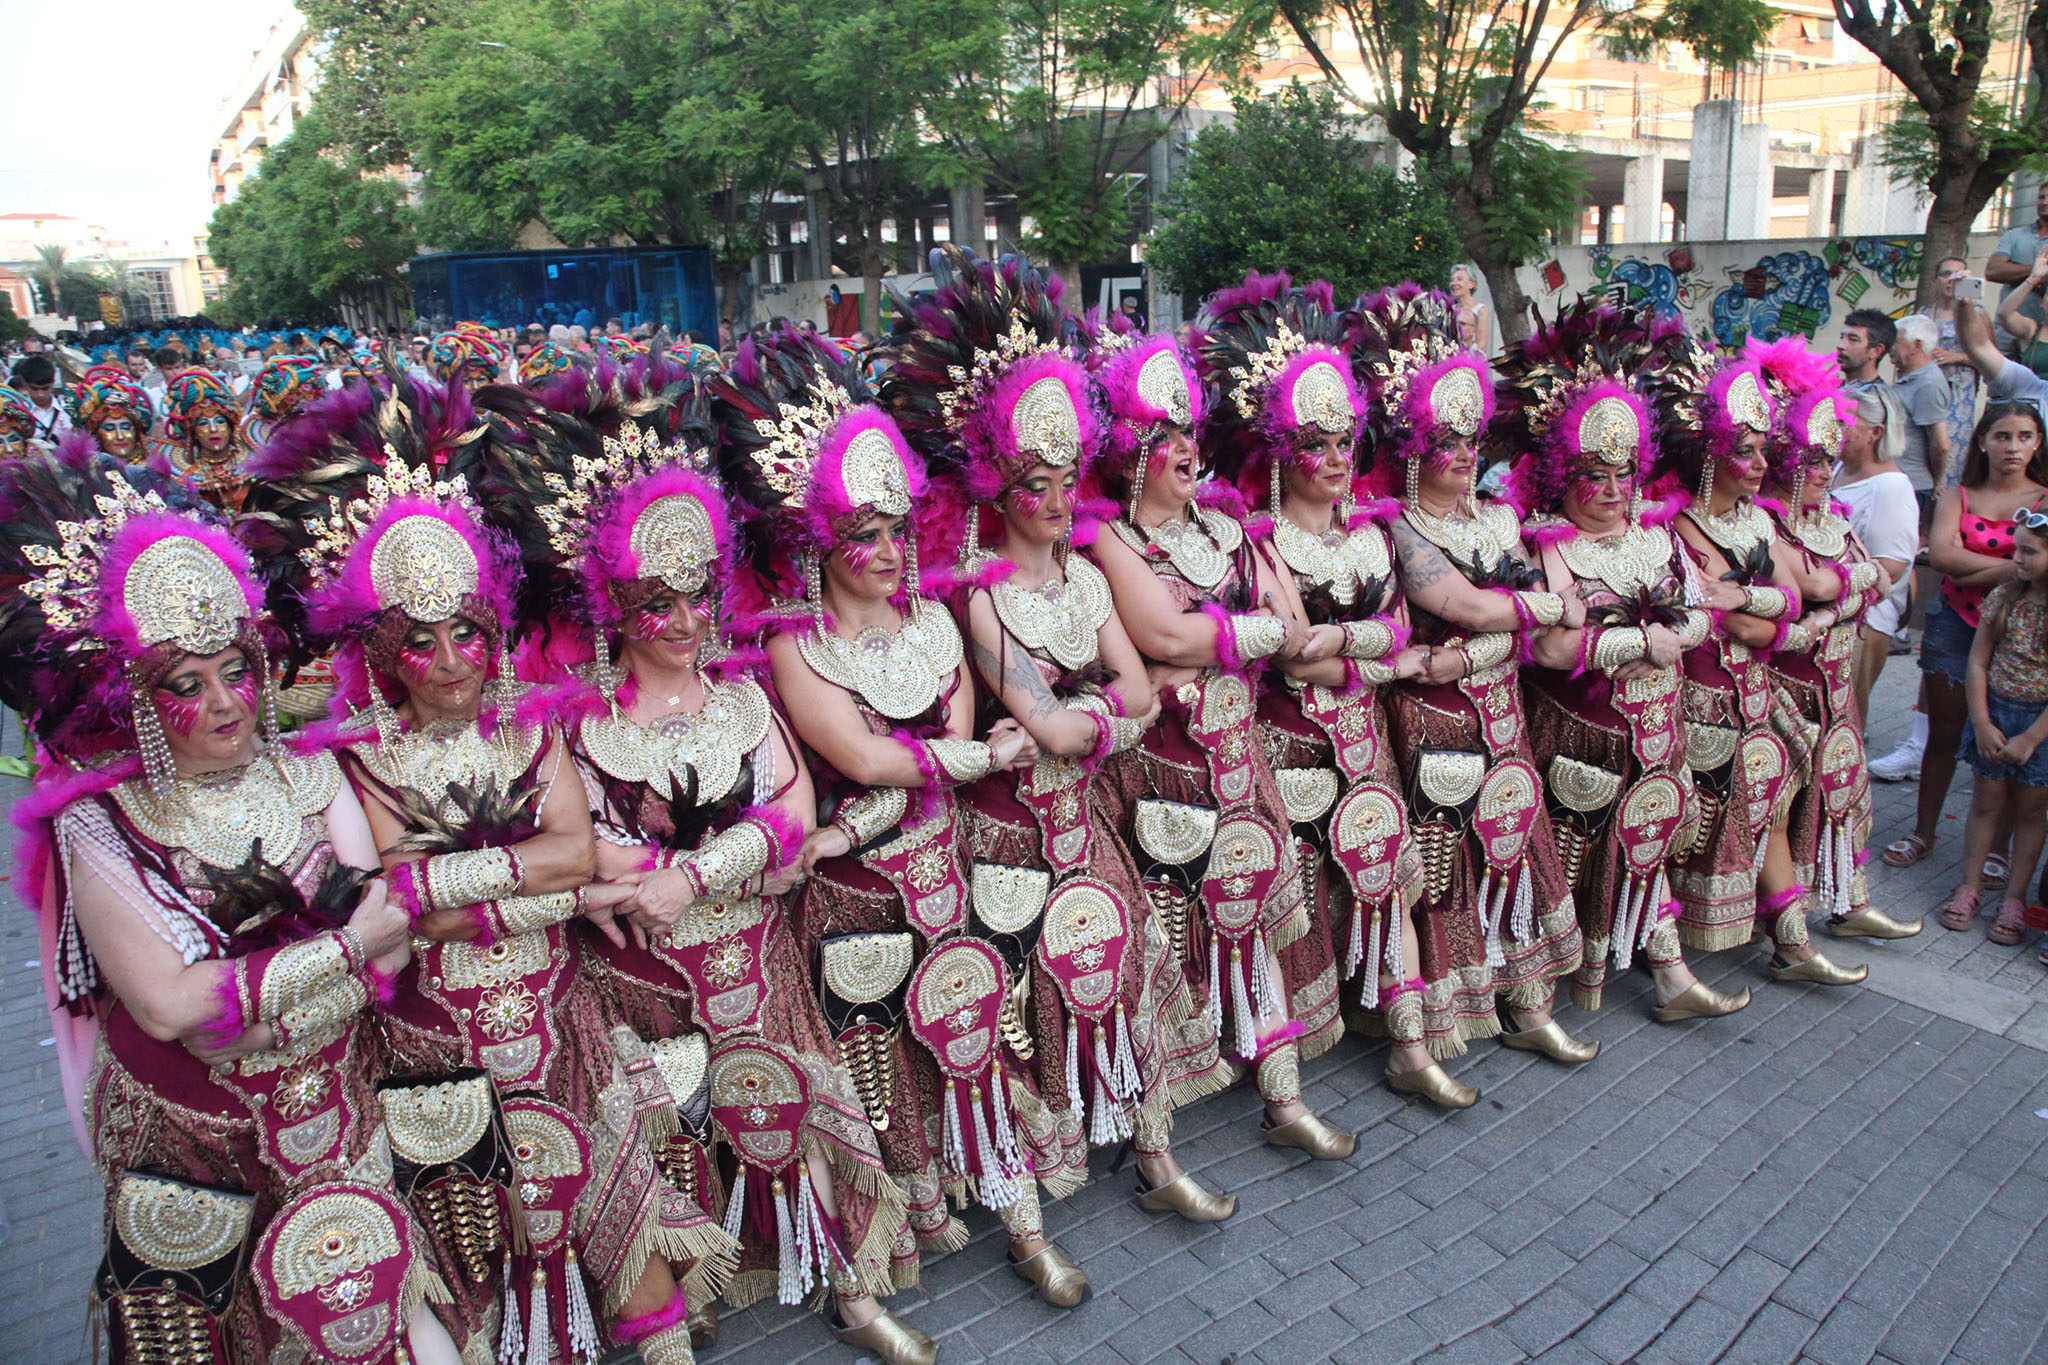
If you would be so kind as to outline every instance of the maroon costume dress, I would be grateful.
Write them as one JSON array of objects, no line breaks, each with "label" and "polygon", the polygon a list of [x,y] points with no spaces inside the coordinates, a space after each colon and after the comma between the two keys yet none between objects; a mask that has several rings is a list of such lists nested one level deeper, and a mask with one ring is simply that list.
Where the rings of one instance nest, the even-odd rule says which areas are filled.
[{"label": "maroon costume dress", "polygon": [[[817,972],[825,1012],[875,1128],[886,1170],[906,1191],[910,1225],[917,1245],[944,1251],[964,1246],[968,1233],[943,1202],[949,1191],[962,1201],[970,1188],[1020,1236],[1040,1233],[1038,1185],[1057,1198],[1081,1185],[1086,1171],[1060,1137],[1057,1119],[1037,1094],[1033,1067],[1016,1049],[1019,1030],[1006,963],[970,923],[966,834],[954,787],[860,788],[838,777],[819,754],[806,755],[854,846],[850,854],[820,861],[792,900],[791,925],[804,958]],[[941,736],[964,650],[959,631],[943,606],[914,595],[903,628],[847,640],[822,630],[798,637],[803,658],[821,679],[846,691],[873,733],[905,739],[927,757]],[[939,1061],[944,1018],[965,1023],[946,1067]],[[897,1251],[898,1275],[914,1275],[911,1248]]]},{"label": "maroon costume dress", "polygon": [[1359,1002],[1369,1011],[1379,1007],[1381,973],[1406,981],[1418,966],[1403,960],[1400,923],[1422,896],[1422,863],[1410,836],[1399,774],[1388,739],[1381,688],[1392,676],[1385,661],[1405,643],[1408,631],[1396,584],[1391,542],[1384,528],[1363,513],[1352,513],[1349,526],[1314,536],[1274,509],[1259,529],[1275,557],[1292,575],[1311,623],[1344,626],[1346,683],[1333,688],[1270,675],[1260,693],[1259,730],[1293,829],[1305,896],[1337,946],[1343,977],[1361,976]]},{"label": "maroon costume dress", "polygon": [[[181,782],[173,800],[160,800],[144,780],[110,767],[54,817],[47,887],[57,918],[58,979],[90,983],[98,976],[70,908],[75,879],[90,874],[188,962],[237,959],[245,1022],[267,1021],[279,1046],[212,1068],[178,1042],[153,1039],[124,1003],[104,988],[74,996],[72,1008],[96,1014],[102,1027],[85,1099],[93,1152],[107,1186],[109,1235],[145,1264],[191,1273],[197,1256],[227,1275],[197,1277],[219,1293],[212,1321],[170,1291],[186,1274],[96,1282],[95,1296],[110,1300],[114,1361],[216,1361],[255,1365],[314,1338],[302,1328],[288,1333],[279,1317],[364,1333],[364,1349],[398,1331],[415,1303],[431,1297],[459,1343],[479,1325],[451,1308],[418,1229],[391,1191],[391,1168],[372,1143],[383,1121],[373,1081],[376,1050],[369,984],[350,973],[340,944],[299,907],[237,896],[233,923],[222,887],[258,846],[269,871],[309,903],[336,864],[325,815],[340,789],[340,775],[330,756],[259,758],[244,768]],[[293,1277],[275,1274],[270,1256],[237,1261],[261,1231],[286,1262],[303,1251],[308,1218],[340,1227],[363,1253],[361,1315],[306,1310]]]},{"label": "maroon costume dress", "polygon": [[[744,1038],[764,1038],[798,1061],[809,1097],[799,1142],[816,1141],[832,1167],[838,1241],[853,1263],[840,1288],[884,1295],[915,1281],[916,1251],[906,1227],[903,1192],[885,1172],[877,1140],[822,1015],[780,898],[737,894],[700,898],[648,946],[617,945],[595,931],[581,934],[581,971],[607,1022],[628,1027],[649,1049],[676,1108],[676,1118],[646,1123],[666,1174],[709,1213],[725,1215],[726,1188],[702,1112],[708,1106],[710,1049]],[[601,842],[645,852],[650,865],[705,846],[787,792],[799,774],[778,769],[778,735],[795,745],[764,687],[749,677],[704,682],[704,704],[696,714],[667,716],[643,728],[621,708],[609,708],[595,686],[582,687],[567,734]],[[777,1247],[743,1238],[740,1268],[723,1292],[728,1305],[740,1308],[779,1292]]]},{"label": "maroon costume dress", "polygon": [[[1068,1160],[1083,1168],[1088,1148],[1130,1139],[1140,1156],[1167,1153],[1171,1110],[1162,1042],[1185,1034],[1193,1006],[1178,959],[1143,894],[1135,866],[1120,834],[1113,776],[1102,765],[1125,762],[1140,727],[1122,717],[1099,658],[1098,632],[1114,610],[1107,581],[1090,561],[1071,555],[1062,580],[1035,590],[1002,581],[988,589],[1006,647],[1020,646],[1060,703],[1096,716],[1099,746],[1083,758],[1045,756],[1027,770],[993,774],[961,788],[978,919],[995,916],[1030,954],[1023,972],[1027,1002],[1021,1011],[1040,1093],[1055,1116]],[[985,696],[981,730],[1007,714],[996,697]]]},{"label": "maroon costume dress", "polygon": [[[1388,693],[1389,726],[1398,762],[1407,778],[1410,816],[1424,862],[1424,911],[1419,924],[1425,1032],[1433,1056],[1461,1055],[1468,1040],[1499,1034],[1498,1000],[1526,1010],[1547,1008],[1555,980],[1579,966],[1582,943],[1571,892],[1537,781],[1524,713],[1513,635],[1503,632],[1472,633],[1412,606],[1414,639],[1423,644],[1463,649],[1471,662],[1467,676],[1452,683],[1399,682]],[[1476,586],[1506,585],[1523,571],[1519,520],[1506,504],[1481,500],[1472,516],[1433,517],[1410,505],[1401,514],[1414,532],[1441,549],[1453,567]]]},{"label": "maroon costume dress", "polygon": [[[1118,771],[1120,799],[1145,876],[1146,891],[1183,963],[1196,1006],[1187,1033],[1168,1041],[1168,1077],[1178,1104],[1232,1083],[1236,1069],[1219,1054],[1219,1039],[1227,1031],[1236,1061],[1282,1056],[1286,1040],[1298,1037],[1300,1057],[1318,1056],[1340,1038],[1339,972],[1328,923],[1314,917],[1306,903],[1285,807],[1258,729],[1253,674],[1223,647],[1225,662],[1162,694],[1162,717],[1145,733],[1136,764]],[[1220,510],[1193,504],[1180,522],[1140,529],[1121,517],[1107,527],[1154,572],[1182,611],[1220,617],[1248,612],[1257,571],[1256,550],[1239,520]],[[1279,1037],[1256,1037],[1259,1016],[1288,1018]],[[1261,1084],[1269,1103],[1298,1099],[1298,1083],[1285,1077],[1280,1094]]]},{"label": "maroon costume dress", "polygon": [[1561,560],[1569,582],[1546,575],[1548,589],[1563,593],[1575,582],[1588,613],[1578,662],[1570,670],[1526,666],[1523,675],[1532,748],[1545,779],[1546,801],[1578,913],[1586,954],[1571,982],[1574,1004],[1597,1010],[1609,969],[1626,970],[1641,952],[1654,967],[1677,963],[1679,946],[1666,866],[1674,849],[1691,845],[1697,814],[1686,757],[1678,668],[1660,668],[1618,683],[1612,673],[1646,656],[1648,626],[1669,627],[1689,650],[1702,644],[1710,628],[1676,537],[1667,527],[1631,523],[1619,534],[1596,540],[1562,518],[1541,518],[1528,524],[1531,542]]}]

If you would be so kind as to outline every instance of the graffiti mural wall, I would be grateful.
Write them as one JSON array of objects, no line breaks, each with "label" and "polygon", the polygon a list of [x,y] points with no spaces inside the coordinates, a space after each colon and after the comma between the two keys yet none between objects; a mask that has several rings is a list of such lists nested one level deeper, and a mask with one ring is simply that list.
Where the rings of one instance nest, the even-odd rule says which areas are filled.
[{"label": "graffiti mural wall", "polygon": [[[1586,293],[1654,308],[1661,316],[1682,316],[1694,333],[1723,347],[1738,347],[1751,335],[1771,340],[1799,334],[1831,349],[1849,311],[1873,307],[1899,318],[1911,311],[1921,271],[1922,240],[1916,236],[1599,246],[1567,249],[1520,270],[1520,284],[1546,314]],[[1995,234],[1972,237],[1969,252],[1973,273],[1980,273],[1996,242]]]}]

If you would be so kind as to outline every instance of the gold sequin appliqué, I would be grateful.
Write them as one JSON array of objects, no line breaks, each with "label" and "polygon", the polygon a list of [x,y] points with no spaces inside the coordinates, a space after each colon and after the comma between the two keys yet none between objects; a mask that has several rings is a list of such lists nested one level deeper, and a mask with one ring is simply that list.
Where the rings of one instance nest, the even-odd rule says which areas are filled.
[{"label": "gold sequin appliqu\u00e9", "polygon": [[879,714],[893,720],[910,720],[928,711],[959,666],[963,655],[962,638],[948,613],[922,599],[913,599],[910,618],[893,634],[875,627],[850,640],[823,630],[799,638],[801,656],[821,678],[853,693]]},{"label": "gold sequin appliqu\u00e9", "polygon": [[127,816],[146,838],[168,848],[184,849],[211,867],[234,868],[244,864],[260,840],[264,859],[275,865],[288,866],[301,841],[303,819],[324,811],[339,792],[340,770],[330,754],[302,757],[281,753],[261,757],[240,768],[199,778],[179,779],[177,795],[162,801],[139,778],[118,785],[113,794]]},{"label": "gold sequin appliqu\u00e9", "polygon": [[1078,556],[1068,559],[1065,581],[1050,581],[1035,590],[1007,582],[995,584],[991,599],[1000,622],[1025,648],[1048,657],[1065,669],[1076,670],[1094,661],[1099,655],[1098,631],[1108,619],[1114,605],[1105,577],[1091,564]]},{"label": "gold sequin appliqu\u00e9", "polygon": [[665,799],[673,794],[673,781],[687,770],[695,770],[698,804],[709,804],[724,798],[736,786],[744,759],[767,737],[771,711],[764,689],[748,678],[728,682],[706,685],[703,709],[694,715],[667,715],[645,728],[622,713],[600,715],[584,721],[580,733],[583,750],[596,766],[619,781],[647,785]]}]

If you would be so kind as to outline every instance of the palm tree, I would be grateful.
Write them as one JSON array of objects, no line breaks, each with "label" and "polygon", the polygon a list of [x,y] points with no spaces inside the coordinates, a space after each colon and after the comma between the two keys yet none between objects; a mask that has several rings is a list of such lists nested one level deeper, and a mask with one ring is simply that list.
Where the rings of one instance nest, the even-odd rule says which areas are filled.
[{"label": "palm tree", "polygon": [[66,276],[74,272],[65,260],[65,248],[59,244],[46,243],[35,246],[36,262],[29,270],[29,277],[40,293],[44,308],[53,313],[61,311],[61,287]]}]

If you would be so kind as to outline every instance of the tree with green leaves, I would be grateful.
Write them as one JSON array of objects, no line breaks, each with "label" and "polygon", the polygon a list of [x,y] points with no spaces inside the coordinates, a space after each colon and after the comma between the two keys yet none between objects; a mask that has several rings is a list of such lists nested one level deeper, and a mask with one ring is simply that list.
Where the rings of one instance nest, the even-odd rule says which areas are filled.
[{"label": "tree with green leaves", "polygon": [[950,184],[971,176],[1015,197],[1019,211],[1032,225],[1022,245],[1078,285],[1080,265],[1109,258],[1128,241],[1138,179],[1152,148],[1207,79],[1232,72],[1249,54],[1242,23],[1213,26],[1208,8],[1180,0],[997,0],[966,11],[977,20],[945,59],[932,62],[936,81],[925,97],[925,118],[934,137],[919,156],[929,183]]},{"label": "tree with green leaves", "polygon": [[338,315],[355,327],[395,320],[404,289],[402,268],[414,252],[414,217],[400,184],[334,152],[331,130],[317,114],[301,119],[290,136],[269,151],[257,174],[244,182],[238,198],[216,210],[209,231],[209,252],[229,277],[224,310],[239,321],[282,316],[310,320]]},{"label": "tree with green leaves", "polygon": [[1458,259],[1459,237],[1446,196],[1434,186],[1370,163],[1373,149],[1355,135],[1334,91],[1296,84],[1271,94],[1238,96],[1235,123],[1211,125],[1194,140],[1185,167],[1168,190],[1162,224],[1151,237],[1146,256],[1168,286],[1192,303],[1221,287],[1236,284],[1249,272],[1286,268],[1299,279],[1329,279],[1341,300],[1406,278],[1441,285]]},{"label": "tree with green leaves", "polygon": [[53,313],[83,318],[98,316],[101,282],[93,273],[67,260],[65,248],[61,244],[45,243],[35,247],[35,263],[28,268],[27,277],[35,288],[43,307]]},{"label": "tree with green leaves", "polygon": [[[1966,254],[1969,227],[2013,172],[2041,154],[2048,131],[2039,96],[2041,73],[2048,68],[2048,0],[2024,0],[2023,28],[2033,92],[2016,114],[1983,93],[1985,70],[1995,43],[2010,36],[2000,22],[2003,6],[1995,0],[1888,0],[1877,10],[1866,0],[1833,0],[1841,28],[1874,55],[1907,91],[1897,119],[1887,128],[1882,162],[1920,185],[1930,197],[1922,259],[1929,262]],[[1919,302],[1932,302],[1938,278],[1926,269],[1919,279]]]},{"label": "tree with green leaves", "polygon": [[349,159],[377,168],[408,162],[413,155],[390,99],[407,89],[426,45],[442,27],[461,22],[474,5],[473,0],[294,0],[309,30],[326,39],[326,56],[314,105],[327,124],[334,143]]},{"label": "tree with green leaves", "polygon": [[[1580,34],[1605,33],[1620,45],[1648,46],[1671,41],[1697,43],[1709,65],[1731,65],[1754,54],[1776,20],[1767,0],[1680,0],[1654,7],[1595,0],[1534,0],[1515,6],[1496,0],[1238,0],[1228,8],[1253,27],[1282,24],[1299,40],[1324,77],[1349,104],[1380,117],[1392,138],[1417,159],[1420,174],[1446,191],[1467,257],[1488,277],[1504,341],[1518,340],[1529,331],[1528,302],[1517,281],[1514,268],[1541,252],[1554,225],[1577,209],[1580,180],[1569,156],[1533,135],[1540,122],[1539,88],[1564,47]],[[1368,80],[1354,87],[1318,33],[1328,32],[1355,46]]]}]

